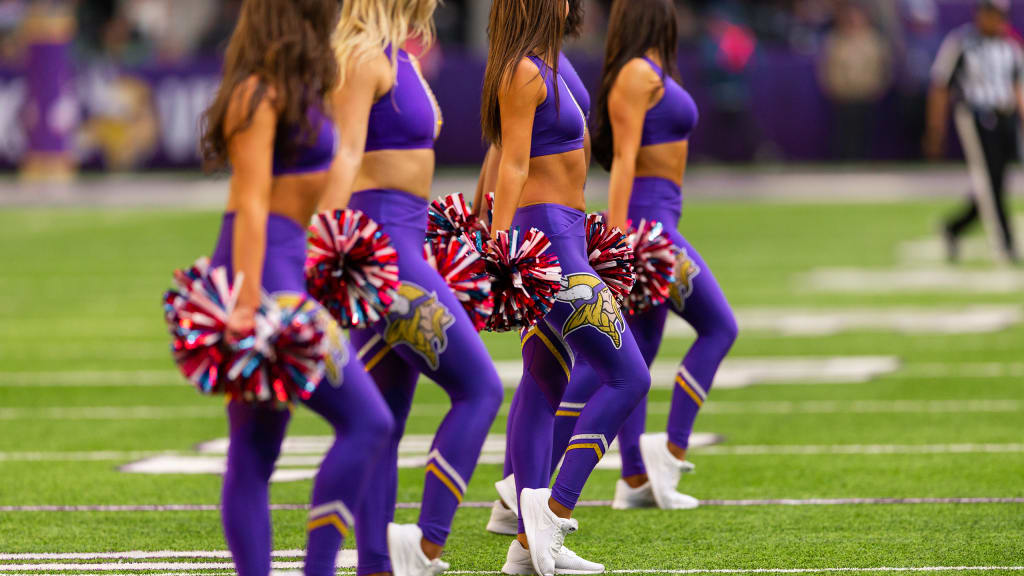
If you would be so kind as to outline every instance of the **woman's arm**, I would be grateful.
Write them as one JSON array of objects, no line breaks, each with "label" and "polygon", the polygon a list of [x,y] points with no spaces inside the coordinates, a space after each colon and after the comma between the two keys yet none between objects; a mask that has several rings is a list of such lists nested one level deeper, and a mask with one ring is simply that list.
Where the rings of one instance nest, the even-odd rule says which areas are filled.
[{"label": "woman's arm", "polygon": [[546,88],[535,65],[526,58],[518,63],[505,90],[499,94],[499,107],[502,131],[501,155],[498,164],[495,191],[495,204],[493,213],[492,234],[510,227],[528,177],[535,110],[546,96]]},{"label": "woman's arm", "polygon": [[[229,205],[235,213],[232,260],[236,279],[243,278],[236,308],[228,322],[229,333],[240,335],[251,329],[254,315],[261,301],[261,281],[265,255],[266,233],[272,182],[273,149],[277,122],[277,113],[272,103],[273,91],[269,89],[254,111],[250,125],[233,135],[228,145],[228,157],[232,170]],[[225,129],[228,134],[243,123],[253,92],[258,86],[258,80],[252,79],[237,90],[229,107]]]},{"label": "woman's arm", "polygon": [[498,169],[501,157],[501,149],[497,146],[492,144],[488,150],[483,163],[472,205],[473,214],[478,216],[482,213],[484,201],[483,200],[486,193],[495,191],[497,179]]},{"label": "woman's arm", "polygon": [[370,62],[354,63],[348,67],[345,84],[336,89],[331,98],[332,111],[340,136],[337,153],[329,171],[327,187],[320,206],[321,210],[343,209],[347,206],[364,154],[370,114],[373,104],[390,89],[392,83],[390,63],[382,53]]},{"label": "woman's arm", "polygon": [[608,110],[613,136],[613,157],[610,171],[608,225],[626,230],[628,208],[635,176],[636,162],[641,145],[644,120],[650,103],[660,88],[660,79],[643,60],[636,59],[624,66],[615,82],[608,99]]}]

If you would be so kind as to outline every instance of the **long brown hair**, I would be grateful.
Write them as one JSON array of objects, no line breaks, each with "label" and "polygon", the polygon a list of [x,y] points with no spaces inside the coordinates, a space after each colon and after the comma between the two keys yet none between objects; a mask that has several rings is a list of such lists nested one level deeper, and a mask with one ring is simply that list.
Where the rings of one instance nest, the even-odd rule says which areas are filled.
[{"label": "long brown hair", "polygon": [[[501,145],[501,123],[499,105],[499,95],[510,83],[516,67],[523,58],[532,54],[552,63],[553,74],[558,74],[558,58],[565,29],[565,0],[493,0],[491,7],[488,29],[489,42],[488,57],[484,79],[481,112],[481,124],[485,140],[496,145]],[[557,110],[558,92],[556,82],[555,98]]]},{"label": "long brown hair", "polygon": [[613,137],[608,108],[608,97],[623,67],[634,58],[643,57],[651,49],[656,50],[662,62],[662,77],[669,75],[678,80],[678,73],[676,69],[676,52],[678,48],[678,36],[675,6],[672,0],[615,0],[611,10],[601,86],[597,101],[597,111],[593,134],[593,156],[606,170],[610,170],[613,152]]},{"label": "long brown hair", "polygon": [[[310,107],[323,106],[326,96],[337,84],[338,66],[330,45],[330,38],[337,18],[338,0],[245,0],[240,17],[225,54],[222,83],[214,100],[202,117],[201,152],[207,169],[222,169],[228,164],[228,145],[233,136],[249,127],[257,107],[272,89],[273,104],[279,115],[279,126],[298,127],[297,137],[283,139],[285,157],[293,155],[300,142],[313,139],[316,135],[306,114]],[[259,81],[247,103],[243,121],[229,132],[226,125],[227,115],[232,99],[242,93],[237,89],[254,75]]]},{"label": "long brown hair", "polygon": [[565,26],[565,36],[571,38],[577,38],[581,35],[584,18],[585,9],[583,0],[568,0],[569,4],[569,10]]}]

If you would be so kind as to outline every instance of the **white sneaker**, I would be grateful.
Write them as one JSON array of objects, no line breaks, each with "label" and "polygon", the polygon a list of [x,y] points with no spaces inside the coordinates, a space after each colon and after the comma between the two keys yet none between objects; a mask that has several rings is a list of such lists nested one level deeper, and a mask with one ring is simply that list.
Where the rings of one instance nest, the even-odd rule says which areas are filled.
[{"label": "white sneaker", "polygon": [[667,433],[641,435],[639,445],[641,454],[648,476],[654,499],[660,509],[690,509],[695,508],[699,505],[699,501],[692,497],[677,492],[678,483],[682,474],[694,472],[694,465],[688,461],[680,461],[671,454],[667,447]]},{"label": "white sneaker", "polygon": [[[602,574],[605,569],[603,565],[583,559],[564,546],[555,557],[555,575],[574,574],[579,575]],[[519,540],[514,540],[510,546],[507,556],[506,562],[502,568],[502,573],[514,576],[530,576],[535,574],[529,551],[523,548]]]},{"label": "white sneaker", "polygon": [[555,556],[555,574],[574,574],[578,575],[601,574],[605,572],[604,565],[581,558],[574,552],[563,545],[559,552]]},{"label": "white sneaker", "polygon": [[552,490],[546,489],[524,489],[520,495],[520,505],[532,564],[536,573],[542,576],[553,576],[555,572],[555,559],[563,547],[565,536],[577,530],[578,522],[574,519],[562,519],[555,515],[548,505]]},{"label": "white sneaker", "polygon": [[438,559],[430,560],[421,549],[422,531],[416,524],[403,524],[389,523],[387,529],[387,539],[392,568],[393,576],[436,576],[449,569],[449,564]]},{"label": "white sneaker", "polygon": [[505,478],[495,483],[495,487],[502,502],[518,517],[518,492],[516,488],[515,480],[513,475],[510,475]]},{"label": "white sneaker", "polygon": [[614,498],[611,509],[619,510],[658,507],[653,495],[650,481],[636,488],[630,487],[625,481],[620,478],[616,483]]},{"label": "white sneaker", "polygon": [[495,500],[493,504],[490,517],[485,530],[495,534],[516,536],[518,532],[518,518],[514,510],[505,508],[501,500]]}]

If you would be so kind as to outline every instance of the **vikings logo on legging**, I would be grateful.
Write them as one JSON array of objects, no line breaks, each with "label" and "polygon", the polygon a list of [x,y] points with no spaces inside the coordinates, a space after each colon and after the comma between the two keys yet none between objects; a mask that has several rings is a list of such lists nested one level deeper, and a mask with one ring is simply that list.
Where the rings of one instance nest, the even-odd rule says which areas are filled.
[{"label": "vikings logo on legging", "polygon": [[409,282],[402,282],[387,317],[387,324],[384,334],[384,340],[392,348],[401,345],[405,345],[422,357],[433,371],[439,367],[439,356],[446,350],[448,344],[447,331],[455,322],[455,318],[445,306],[439,302],[436,293],[428,292],[421,287]]},{"label": "vikings logo on legging", "polygon": [[[327,344],[327,355],[325,359],[326,379],[334,388],[342,386],[344,379],[344,370],[349,361],[349,348],[346,344],[345,334],[325,309],[317,304],[316,317],[317,321],[324,327]],[[281,308],[295,308],[302,300],[312,300],[307,296],[293,293],[279,292],[271,296]]]},{"label": "vikings logo on legging", "polygon": [[694,288],[693,280],[701,271],[697,264],[689,257],[685,248],[682,248],[677,256],[674,279],[670,293],[670,299],[672,307],[681,314],[684,311],[687,298],[692,294]]},{"label": "vikings logo on legging", "polygon": [[616,349],[620,348],[625,324],[619,308],[615,302],[611,291],[606,288],[597,277],[589,274],[573,274],[561,279],[561,290],[556,296],[557,301],[570,304],[574,310],[562,327],[563,337],[585,326],[591,326],[611,339]]}]

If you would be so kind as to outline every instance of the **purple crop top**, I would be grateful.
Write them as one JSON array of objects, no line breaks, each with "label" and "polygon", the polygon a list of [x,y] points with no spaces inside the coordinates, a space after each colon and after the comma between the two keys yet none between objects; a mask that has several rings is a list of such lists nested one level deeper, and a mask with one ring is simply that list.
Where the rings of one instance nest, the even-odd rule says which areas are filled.
[{"label": "purple crop top", "polygon": [[284,146],[285,139],[294,139],[298,137],[298,131],[296,127],[278,126],[275,137],[272,170],[274,176],[314,173],[328,170],[334,158],[338,139],[334,122],[315,106],[308,111],[308,117],[315,133],[315,137],[311,143],[300,142],[292,158],[285,157]]},{"label": "purple crop top", "polygon": [[[440,110],[432,91],[406,51],[399,50],[397,56],[397,75],[393,88],[371,107],[365,148],[367,152],[379,150],[404,150],[433,148],[434,142],[440,133],[443,122]],[[385,54],[390,58],[392,48],[388,47]]]},{"label": "purple crop top", "polygon": [[[582,110],[560,74],[554,75],[552,70],[541,58],[529,54],[529,58],[538,68],[547,88],[545,100],[536,108],[533,127],[531,146],[531,158],[569,152],[583,148],[586,122],[584,114]],[[558,108],[555,107],[557,91]]]},{"label": "purple crop top", "polygon": [[559,72],[569,90],[572,94],[584,115],[589,121],[591,105],[591,100],[590,95],[575,69],[566,55],[560,52],[559,55]]},{"label": "purple crop top", "polygon": [[670,75],[664,74],[663,70],[648,57],[643,58],[663,78],[664,94],[660,101],[653,107],[647,111],[643,127],[641,146],[646,146],[686,140],[696,126],[699,118],[698,110],[694,101],[687,91],[680,86]]}]

